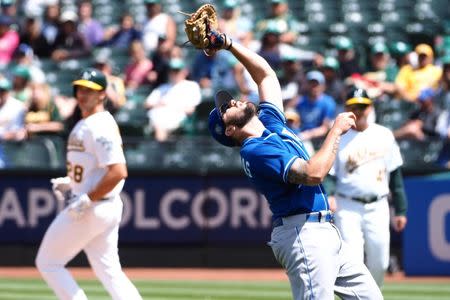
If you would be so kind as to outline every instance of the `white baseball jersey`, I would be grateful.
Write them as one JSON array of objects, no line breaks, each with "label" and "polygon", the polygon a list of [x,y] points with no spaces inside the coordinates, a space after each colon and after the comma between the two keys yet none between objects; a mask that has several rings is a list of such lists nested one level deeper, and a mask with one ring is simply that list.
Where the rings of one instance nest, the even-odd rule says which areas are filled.
[{"label": "white baseball jersey", "polygon": [[367,129],[361,132],[356,131],[351,129],[341,137],[338,153],[332,168],[330,174],[336,176],[337,180],[336,185],[336,192],[344,194],[351,197],[372,196],[379,196],[389,194],[389,173],[393,171],[403,164],[403,162],[399,148],[391,131],[387,128],[375,123],[371,123]]},{"label": "white baseball jersey", "polygon": [[[122,141],[117,124],[109,112],[105,111],[91,115],[87,118],[80,120],[73,129],[69,136],[67,148],[67,164],[68,176],[71,177],[72,191],[76,194],[88,193],[94,188],[106,173],[106,166],[118,163],[125,163],[125,158],[122,146]],[[106,199],[120,194],[124,184],[124,180],[121,180],[112,191],[105,196]]]},{"label": "white baseball jersey", "polygon": [[[36,266],[47,283],[53,290],[59,299],[71,299],[88,300],[87,296],[64,266],[79,252],[84,250],[93,269],[112,299],[117,300],[131,299],[138,300],[142,299],[133,283],[129,280],[121,268],[118,252],[118,232],[123,210],[123,204],[119,196],[124,184],[124,179],[102,200],[93,202],[86,210],[81,219],[74,219],[68,212],[67,207],[55,218],[45,233],[36,258]],[[67,164],[68,174],[71,178],[72,191],[76,194],[86,193],[92,190],[106,173],[108,164],[125,163],[121,139],[117,125],[110,112],[99,112],[77,122],[69,137],[67,151]]]}]

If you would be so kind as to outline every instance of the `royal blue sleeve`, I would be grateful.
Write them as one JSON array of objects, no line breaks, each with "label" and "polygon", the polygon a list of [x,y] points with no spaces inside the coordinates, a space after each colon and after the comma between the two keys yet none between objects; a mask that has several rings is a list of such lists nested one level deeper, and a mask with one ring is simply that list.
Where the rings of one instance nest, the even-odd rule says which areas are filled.
[{"label": "royal blue sleeve", "polygon": [[270,141],[271,137],[269,134],[266,141],[252,145],[251,149],[242,154],[244,167],[250,173],[246,173],[251,177],[260,179],[263,178],[271,180],[271,181],[288,182],[288,173],[293,163],[298,156],[285,150],[281,147],[278,147],[277,144]]},{"label": "royal blue sleeve", "polygon": [[276,106],[268,102],[262,102],[259,107],[259,114],[258,116],[260,120],[269,131],[279,133],[285,128],[286,124],[286,120],[283,112]]}]

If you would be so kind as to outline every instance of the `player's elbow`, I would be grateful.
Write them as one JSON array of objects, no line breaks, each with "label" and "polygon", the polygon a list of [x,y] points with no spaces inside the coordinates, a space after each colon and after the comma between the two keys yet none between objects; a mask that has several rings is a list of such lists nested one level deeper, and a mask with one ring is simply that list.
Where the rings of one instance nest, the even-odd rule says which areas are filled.
[{"label": "player's elbow", "polygon": [[322,173],[318,172],[310,172],[308,173],[307,174],[306,181],[304,184],[309,186],[313,186],[318,185],[322,183],[325,177]]},{"label": "player's elbow", "polygon": [[306,167],[307,181],[306,185],[316,185],[321,184],[324,180],[328,172],[323,168],[321,166],[317,166],[313,164],[310,164],[310,162],[307,162]]},{"label": "player's elbow", "polygon": [[114,164],[109,167],[110,169],[110,171],[114,176],[116,178],[119,180],[125,179],[128,177],[128,173],[127,168],[125,164]]},{"label": "player's elbow", "polygon": [[322,169],[310,164],[310,162],[302,159],[296,159],[292,165],[288,175],[289,182],[292,183],[313,186],[320,184],[324,179],[328,172],[324,172]]}]

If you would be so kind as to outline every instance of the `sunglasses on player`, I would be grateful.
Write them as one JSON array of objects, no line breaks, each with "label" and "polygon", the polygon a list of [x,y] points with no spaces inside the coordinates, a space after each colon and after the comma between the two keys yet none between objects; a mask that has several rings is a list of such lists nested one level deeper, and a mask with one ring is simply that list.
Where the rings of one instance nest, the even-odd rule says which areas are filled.
[{"label": "sunglasses on player", "polygon": [[219,111],[222,116],[227,110],[227,109],[231,107],[231,101],[228,101],[224,103],[219,107]]}]

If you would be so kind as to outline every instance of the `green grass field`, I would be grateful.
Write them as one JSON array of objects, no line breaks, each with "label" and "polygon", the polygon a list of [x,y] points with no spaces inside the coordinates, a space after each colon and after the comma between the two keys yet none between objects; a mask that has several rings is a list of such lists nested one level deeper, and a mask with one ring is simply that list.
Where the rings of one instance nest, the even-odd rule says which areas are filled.
[{"label": "green grass field", "polygon": [[[180,300],[184,299],[209,300],[286,300],[291,299],[289,286],[287,282],[247,282],[225,281],[177,281],[155,280],[134,280],[144,299],[159,300]],[[382,290],[386,300],[441,300],[450,299],[450,284],[412,283],[387,283]],[[48,300],[56,298],[42,280],[34,279],[0,279],[0,300]],[[89,298],[93,300],[111,299],[97,280],[78,280]]]}]

